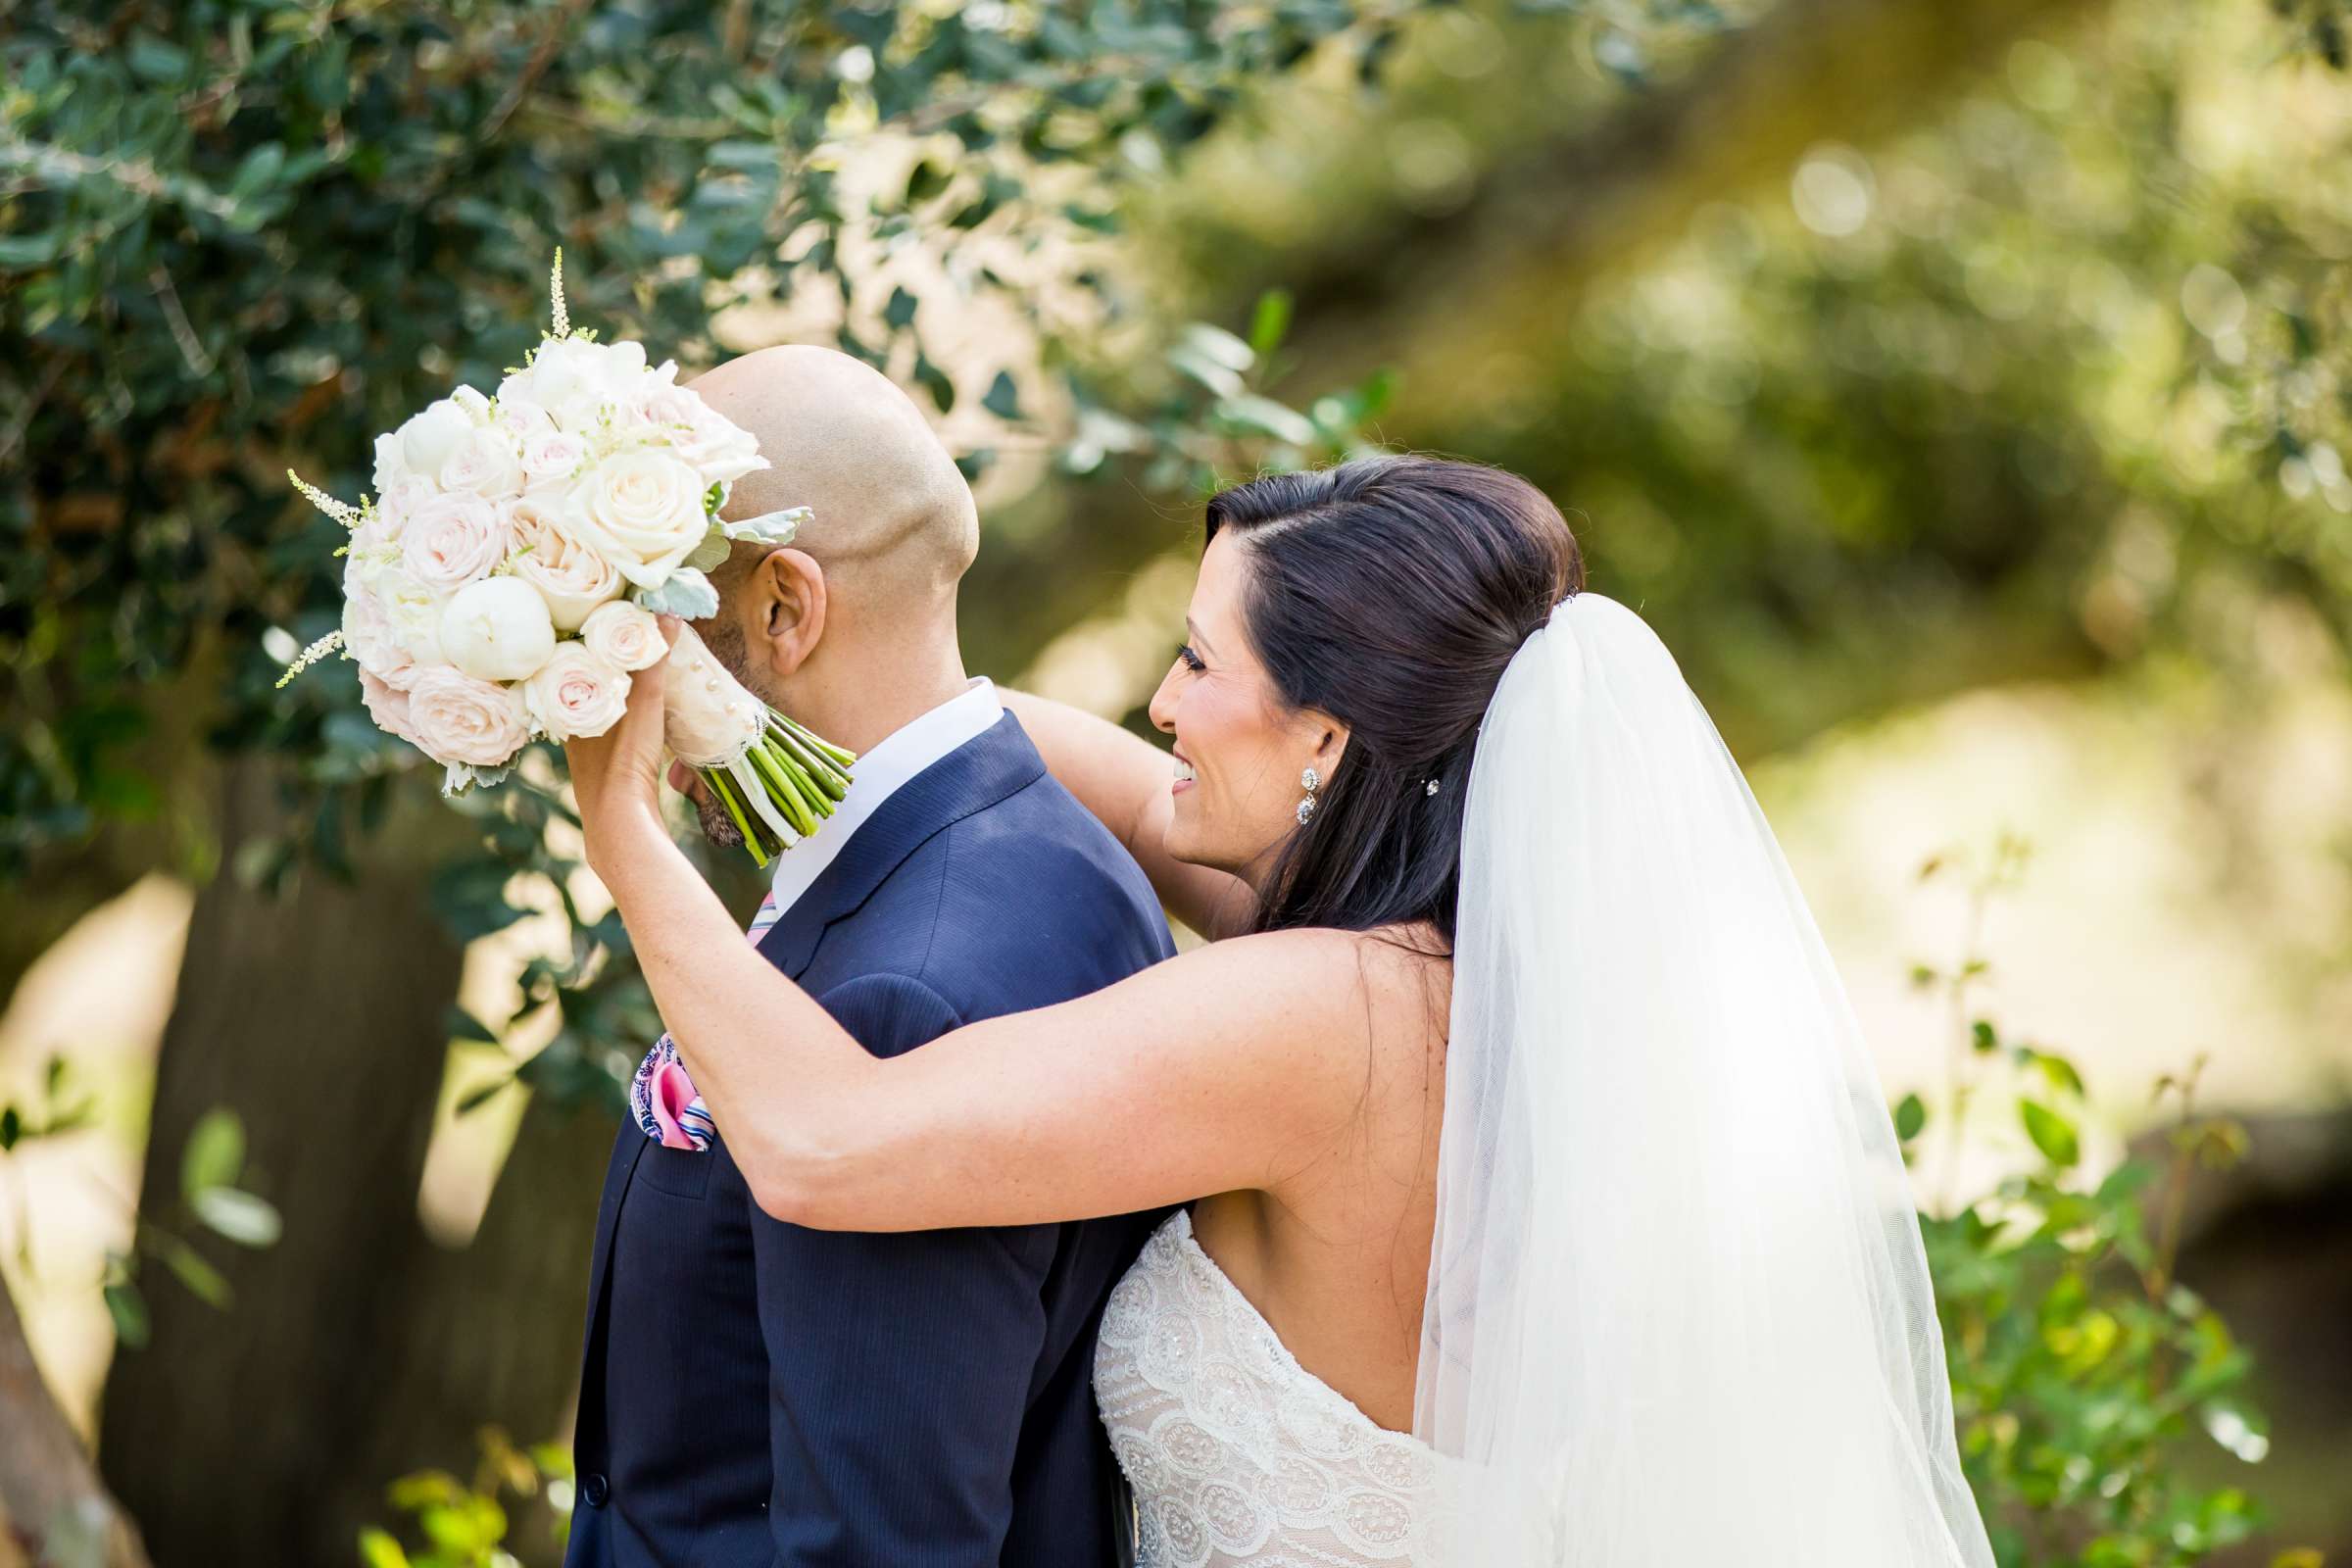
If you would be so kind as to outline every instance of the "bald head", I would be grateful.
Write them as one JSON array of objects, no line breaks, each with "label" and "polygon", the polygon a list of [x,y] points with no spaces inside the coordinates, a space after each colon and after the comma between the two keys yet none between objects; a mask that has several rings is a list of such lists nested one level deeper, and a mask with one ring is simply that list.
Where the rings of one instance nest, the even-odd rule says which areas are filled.
[{"label": "bald head", "polygon": [[[884,375],[847,353],[811,346],[777,346],[743,355],[698,377],[692,386],[713,409],[753,435],[770,466],[736,481],[724,514],[738,518],[801,505],[813,514],[795,543],[819,563],[839,595],[858,600],[884,594],[900,604],[949,596],[974,558],[977,545],[976,510],[964,478],[911,401]],[[721,578],[760,557],[769,547],[738,545]]]}]

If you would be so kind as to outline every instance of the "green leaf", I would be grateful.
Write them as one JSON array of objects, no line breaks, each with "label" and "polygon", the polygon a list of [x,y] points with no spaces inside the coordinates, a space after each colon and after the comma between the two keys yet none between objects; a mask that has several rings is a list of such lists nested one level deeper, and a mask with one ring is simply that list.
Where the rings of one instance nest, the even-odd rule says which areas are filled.
[{"label": "green leaf", "polygon": [[2074,1124],[2064,1117],[2035,1102],[2026,1101],[2020,1103],[2021,1118],[2028,1136],[2047,1159],[2061,1168],[2072,1167],[2080,1158],[2079,1138]]},{"label": "green leaf", "polygon": [[464,1494],[464,1490],[453,1476],[444,1471],[423,1471],[403,1476],[392,1482],[387,1489],[387,1499],[394,1508],[404,1512],[417,1512],[429,1507],[453,1506]]},{"label": "green leaf", "polygon": [[656,587],[636,589],[632,597],[639,606],[650,612],[674,614],[690,620],[708,618],[718,611],[718,595],[704,572],[691,567],[681,567]]},{"label": "green leaf", "polygon": [[944,415],[953,411],[956,395],[953,379],[940,368],[926,357],[918,353],[913,368],[914,377],[930,397],[938,411]]},{"label": "green leaf", "polygon": [[1899,1141],[1907,1143],[1917,1137],[1925,1125],[1927,1114],[1925,1104],[1917,1094],[1907,1094],[1894,1111],[1894,1125]]},{"label": "green leaf", "polygon": [[23,1119],[17,1106],[10,1104],[0,1110],[0,1152],[10,1152],[19,1141],[23,1128]]},{"label": "green leaf", "polygon": [[0,268],[17,269],[29,269],[46,266],[60,254],[61,230],[51,229],[27,235],[0,235]]},{"label": "green leaf", "polygon": [[143,1348],[149,1341],[149,1316],[144,1302],[134,1284],[125,1281],[106,1284],[102,1296],[118,1339],[122,1345],[132,1348]]},{"label": "green leaf", "polygon": [[1270,289],[1260,295],[1256,303],[1249,335],[1249,345],[1257,360],[1264,361],[1287,335],[1293,313],[1293,297],[1287,290]]},{"label": "green leaf", "polygon": [[902,285],[894,288],[884,312],[884,321],[894,330],[904,329],[912,322],[919,303],[916,296]]},{"label": "green leaf", "polygon": [[1010,422],[1022,418],[1017,387],[1009,372],[1001,370],[995,377],[982,401],[984,409],[1001,418]]},{"label": "green leaf", "polygon": [[282,143],[271,141],[257,145],[242,162],[226,192],[232,200],[245,201],[261,194],[275,180],[286,160]]},{"label": "green leaf", "polygon": [[2034,1063],[2053,1088],[2080,1099],[2085,1095],[2084,1085],[2077,1069],[2067,1058],[2046,1052],[2033,1051]]},{"label": "green leaf", "polygon": [[218,1309],[224,1309],[230,1305],[234,1294],[226,1278],[191,1247],[173,1238],[169,1243],[158,1247],[158,1254],[167,1267],[200,1299]]},{"label": "green leaf", "polygon": [[1238,425],[1298,446],[1310,445],[1317,433],[1311,421],[1292,409],[1271,399],[1250,392],[1221,400],[1217,411]]},{"label": "green leaf", "polygon": [[262,1249],[274,1245],[282,1234],[282,1219],[274,1206],[260,1197],[232,1187],[216,1186],[194,1194],[189,1200],[199,1220],[221,1237],[248,1248]]},{"label": "green leaf", "polygon": [[192,1203],[203,1191],[232,1186],[242,1173],[247,1144],[238,1114],[222,1106],[206,1111],[192,1130],[183,1149],[181,1179],[182,1193]]},{"label": "green leaf", "polygon": [[1979,1054],[1989,1054],[1998,1049],[1998,1039],[1995,1029],[1989,1021],[1979,1018],[1971,1026],[1972,1048]]},{"label": "green leaf", "polygon": [[395,1538],[379,1528],[368,1527],[360,1532],[358,1545],[365,1568],[410,1568],[410,1559]]}]

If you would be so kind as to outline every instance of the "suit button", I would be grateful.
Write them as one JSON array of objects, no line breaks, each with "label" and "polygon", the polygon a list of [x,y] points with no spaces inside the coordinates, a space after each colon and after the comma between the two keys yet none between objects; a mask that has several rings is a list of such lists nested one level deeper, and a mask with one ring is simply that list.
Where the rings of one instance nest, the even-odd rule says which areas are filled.
[{"label": "suit button", "polygon": [[591,1472],[583,1477],[580,1484],[580,1495],[589,1507],[601,1507],[608,1501],[610,1491],[608,1480],[603,1474]]}]

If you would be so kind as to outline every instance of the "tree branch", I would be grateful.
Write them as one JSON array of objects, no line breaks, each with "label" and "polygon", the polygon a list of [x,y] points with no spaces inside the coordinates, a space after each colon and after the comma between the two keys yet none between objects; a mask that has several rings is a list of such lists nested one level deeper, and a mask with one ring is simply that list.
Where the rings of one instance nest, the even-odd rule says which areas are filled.
[{"label": "tree branch", "polygon": [[35,1562],[102,1565],[106,1568],[150,1568],[135,1526],[100,1480],[85,1448],[54,1398],[37,1366],[5,1280],[0,1282],[0,1522]]}]

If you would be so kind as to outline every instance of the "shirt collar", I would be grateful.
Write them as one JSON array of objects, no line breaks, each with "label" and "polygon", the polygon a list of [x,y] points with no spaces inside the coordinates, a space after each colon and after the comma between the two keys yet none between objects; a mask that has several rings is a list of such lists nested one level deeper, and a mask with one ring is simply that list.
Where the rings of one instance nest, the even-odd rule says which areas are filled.
[{"label": "shirt collar", "polygon": [[789,910],[834,860],[859,828],[892,794],[930,766],[991,729],[1004,711],[991,680],[977,677],[960,693],[902,726],[860,756],[852,768],[852,782],[846,796],[816,833],[777,857],[771,891],[778,913]]}]

